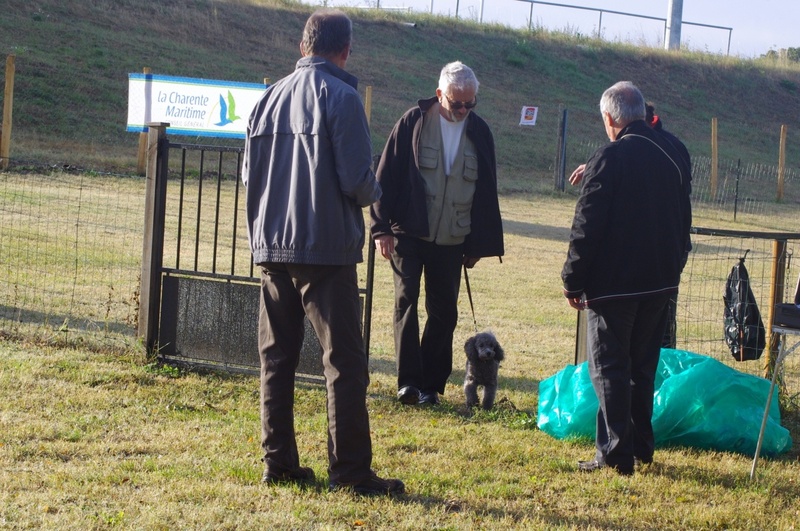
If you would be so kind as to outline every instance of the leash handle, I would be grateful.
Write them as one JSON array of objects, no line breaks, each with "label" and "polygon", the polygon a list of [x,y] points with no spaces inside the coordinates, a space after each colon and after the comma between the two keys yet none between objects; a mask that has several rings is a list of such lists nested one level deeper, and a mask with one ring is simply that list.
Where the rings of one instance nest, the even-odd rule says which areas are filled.
[{"label": "leash handle", "polygon": [[467,267],[465,265],[463,266],[465,282],[467,290],[470,306],[472,313],[474,326],[475,328],[475,332],[478,333],[477,321],[476,321],[473,302],[469,280]]}]

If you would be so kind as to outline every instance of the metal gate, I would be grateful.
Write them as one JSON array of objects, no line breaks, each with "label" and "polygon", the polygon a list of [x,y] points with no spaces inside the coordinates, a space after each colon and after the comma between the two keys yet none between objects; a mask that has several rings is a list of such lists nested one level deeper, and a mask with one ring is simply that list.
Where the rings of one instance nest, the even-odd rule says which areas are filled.
[{"label": "metal gate", "polygon": [[[139,334],[145,342],[148,352],[164,362],[192,367],[258,374],[260,366],[257,343],[260,284],[259,273],[254,271],[248,244],[244,195],[245,191],[240,179],[243,148],[171,143],[165,134],[166,124],[149,124],[145,221],[139,315]],[[306,330],[297,377],[314,381],[322,381],[321,347],[310,324],[306,320]],[[366,285],[359,289],[362,303],[362,326],[365,348],[369,352],[370,321],[375,247],[368,245]],[[178,154],[179,160],[170,159]]]}]

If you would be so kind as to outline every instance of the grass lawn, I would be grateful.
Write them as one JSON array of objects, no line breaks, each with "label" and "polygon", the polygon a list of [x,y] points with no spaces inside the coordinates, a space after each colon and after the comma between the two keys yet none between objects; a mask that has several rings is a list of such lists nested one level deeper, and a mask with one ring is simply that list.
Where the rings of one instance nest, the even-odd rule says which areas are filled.
[{"label": "grass lawn", "polygon": [[[778,458],[760,460],[756,482],[748,481],[752,456],[687,448],[657,448],[655,463],[628,479],[606,471],[584,476],[575,471],[576,461],[593,456],[592,441],[557,441],[536,428],[538,383],[573,361],[575,316],[561,296],[559,277],[575,198],[537,194],[502,197],[507,253],[503,261],[485,260],[469,273],[478,328],[492,328],[506,345],[507,359],[502,368],[496,410],[469,415],[462,404],[463,356],[458,350],[454,370],[443,404],[433,408],[408,408],[397,404],[390,325],[391,279],[388,266],[380,261],[376,270],[369,397],[375,468],[382,475],[405,480],[408,494],[395,499],[371,499],[327,491],[325,390],[314,384],[299,384],[296,396],[296,425],[302,464],[314,468],[319,482],[308,488],[261,485],[257,378],[185,371],[150,363],[140,347],[80,349],[11,341],[0,341],[0,528],[15,529],[771,529],[792,529],[800,518],[800,467],[795,450]],[[467,298],[459,303],[460,323],[455,335],[457,345],[475,331]],[[723,226],[716,213],[697,210],[696,224]],[[752,229],[774,221],[753,220]]]}]

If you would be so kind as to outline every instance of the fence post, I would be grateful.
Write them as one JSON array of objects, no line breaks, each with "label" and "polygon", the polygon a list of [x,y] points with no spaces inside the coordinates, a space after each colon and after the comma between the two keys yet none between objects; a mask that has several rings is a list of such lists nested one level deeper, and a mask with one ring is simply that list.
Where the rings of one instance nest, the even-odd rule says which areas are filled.
[{"label": "fence post", "polygon": [[[368,252],[365,294],[363,314],[363,320],[362,335],[365,351],[368,357],[370,353],[371,327],[371,322],[374,284],[375,248],[375,244],[367,228],[366,239]],[[364,104],[368,125],[371,124],[372,100],[372,85],[367,85],[365,91],[365,100]],[[378,159],[373,158],[373,169],[377,170],[377,163]]]},{"label": "fence post", "polygon": [[739,187],[741,170],[741,159],[737,159],[737,164],[735,184],[734,201],[734,217],[733,215],[734,222],[736,221],[738,208]]},{"label": "fence post", "polygon": [[163,261],[163,248],[165,213],[165,203],[168,166],[169,143],[166,134],[168,123],[148,123],[147,145],[146,186],[143,246],[139,298],[138,335],[144,342],[148,354],[154,354],[157,345],[161,284],[160,280]]},{"label": "fence post", "polygon": [[783,295],[785,287],[786,260],[787,258],[787,240],[773,240],[772,251],[772,265],[769,304],[766,327],[769,339],[767,352],[767,356],[764,362],[764,377],[770,379],[775,368],[775,364],[778,354],[780,338],[780,334],[776,334],[772,332],[775,305],[783,302]]},{"label": "fence post", "polygon": [[783,124],[781,127],[779,149],[778,181],[777,194],[777,201],[779,202],[783,200],[784,192],[785,167],[786,151],[787,125]]},{"label": "fence post", "polygon": [[603,11],[599,9],[599,17],[597,35],[597,39],[601,39],[602,37],[602,19]]},{"label": "fence post", "polygon": [[9,163],[9,159],[12,127],[13,107],[13,99],[15,68],[15,55],[12,54],[7,56],[5,72],[5,86],[4,99],[2,128],[0,128],[0,170],[7,170]]},{"label": "fence post", "polygon": [[566,145],[567,142],[566,137],[568,110],[564,108],[560,120],[558,134],[557,151],[554,180],[554,186],[556,190],[563,192],[565,188]]},{"label": "fence post", "polygon": [[530,2],[529,16],[528,23],[528,30],[531,31],[533,30],[533,10],[534,2]]},{"label": "fence post", "polygon": [[588,323],[585,310],[576,311],[577,315],[576,336],[574,360],[575,366],[580,364],[588,359],[587,346],[587,335]]}]

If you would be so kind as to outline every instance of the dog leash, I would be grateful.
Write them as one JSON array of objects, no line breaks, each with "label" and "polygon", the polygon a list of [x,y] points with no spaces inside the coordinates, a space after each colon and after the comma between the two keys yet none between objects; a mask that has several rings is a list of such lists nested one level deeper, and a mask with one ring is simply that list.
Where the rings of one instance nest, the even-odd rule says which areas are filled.
[{"label": "dog leash", "polygon": [[473,302],[469,280],[467,268],[465,264],[463,267],[464,271],[464,275],[470,306],[472,313],[474,326],[475,328],[475,332],[478,333],[477,321],[475,315]]}]

